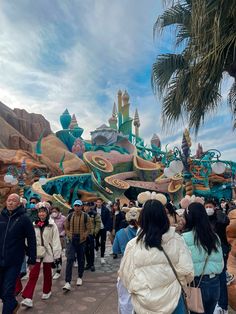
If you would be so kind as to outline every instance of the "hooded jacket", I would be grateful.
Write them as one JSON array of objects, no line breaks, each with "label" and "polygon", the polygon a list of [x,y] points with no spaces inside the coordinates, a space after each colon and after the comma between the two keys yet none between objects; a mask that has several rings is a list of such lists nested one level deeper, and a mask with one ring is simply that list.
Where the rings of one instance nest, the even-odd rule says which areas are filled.
[{"label": "hooded jacket", "polygon": [[[0,266],[4,267],[7,266],[12,266],[22,264],[25,254],[29,255],[28,256],[28,264],[35,264],[36,260],[36,239],[34,229],[32,224],[30,220],[25,213],[24,207],[22,205],[18,207],[11,213],[5,207],[2,211],[0,215]],[[27,243],[27,246],[24,244]]]},{"label": "hooded jacket", "polygon": [[[124,285],[131,294],[132,303],[134,307],[135,312],[139,314],[171,314],[177,306],[181,293],[181,287],[166,257],[163,252],[156,248],[152,248],[146,249],[142,240],[137,243],[137,237],[129,241],[122,259],[120,268],[119,275]],[[176,233],[174,227],[171,227],[162,237],[162,246],[172,262],[175,269],[182,284],[185,285],[193,280],[193,265],[190,253],[181,236]]]},{"label": "hooded jacket", "polygon": [[42,261],[46,263],[50,263],[59,258],[60,258],[61,254],[61,249],[62,251],[61,245],[58,228],[55,223],[50,217],[48,225],[43,228],[42,236],[43,238],[43,243],[42,244],[41,238],[41,232],[39,227],[35,224],[34,225],[35,233],[36,235],[37,245],[43,245],[44,246],[46,250],[46,254],[43,259]]},{"label": "hooded jacket", "polygon": [[60,237],[64,237],[65,236],[65,232],[64,223],[65,223],[66,217],[60,213],[59,213],[57,217],[52,217],[51,215],[51,219],[55,222],[54,223],[57,225]]}]

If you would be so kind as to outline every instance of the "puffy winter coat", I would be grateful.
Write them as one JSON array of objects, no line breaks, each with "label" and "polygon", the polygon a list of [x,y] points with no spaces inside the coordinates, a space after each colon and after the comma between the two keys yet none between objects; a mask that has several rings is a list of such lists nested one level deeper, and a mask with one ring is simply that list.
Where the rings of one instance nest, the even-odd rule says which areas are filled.
[{"label": "puffy winter coat", "polygon": [[23,206],[19,206],[10,214],[6,208],[3,209],[0,215],[0,266],[8,266],[21,265],[23,261],[25,254],[29,255],[28,256],[28,264],[35,264],[36,260],[36,242],[34,230],[33,226],[30,220],[25,213]]},{"label": "puffy winter coat", "polygon": [[95,236],[97,235],[101,228],[101,216],[94,210],[90,210],[87,214],[89,215],[91,223],[91,231],[90,233]]},{"label": "puffy winter coat", "polygon": [[61,237],[65,236],[65,230],[64,225],[66,218],[65,216],[60,213],[59,213],[57,217],[52,217],[50,218],[54,221],[58,228],[59,234]]},{"label": "puffy winter coat", "polygon": [[[46,254],[42,261],[46,263],[48,263],[52,262],[56,259],[60,258],[61,254],[61,249],[62,251],[61,245],[58,228],[57,227],[53,220],[50,217],[49,222],[49,224],[43,228],[42,236],[43,238],[43,244],[46,250]],[[41,234],[40,228],[38,226],[34,224],[35,231],[36,237],[37,245],[42,245]]]},{"label": "puffy winter coat", "polygon": [[[193,262],[194,266],[194,276],[200,276],[202,273],[207,256],[207,252],[200,246],[196,245],[194,241],[194,235],[193,231],[189,231],[182,234],[183,237],[185,241],[191,252]],[[223,257],[222,250],[221,246],[219,246],[217,251],[214,251],[209,255],[207,263],[205,268],[204,275],[216,274],[220,274],[222,272],[223,268]]]},{"label": "puffy winter coat", "polygon": [[[137,244],[137,237],[128,242],[124,255],[122,259],[120,268],[119,275],[124,285],[131,294],[132,302],[135,312],[139,314],[171,314],[177,306],[181,293],[181,287],[174,274],[164,253],[156,248],[152,248],[146,249],[144,243],[140,241]],[[193,265],[190,253],[183,240],[175,231],[175,227],[170,227],[169,231],[162,236],[162,246],[169,257],[183,285],[185,285],[193,280]]]}]

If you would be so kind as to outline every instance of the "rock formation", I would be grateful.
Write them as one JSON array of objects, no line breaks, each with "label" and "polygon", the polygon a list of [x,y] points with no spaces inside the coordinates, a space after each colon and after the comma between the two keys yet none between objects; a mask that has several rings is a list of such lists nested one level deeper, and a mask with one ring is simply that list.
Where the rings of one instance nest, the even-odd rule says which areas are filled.
[{"label": "rock formation", "polygon": [[66,174],[79,173],[85,173],[89,171],[87,167],[83,161],[73,153],[69,152],[65,144],[61,143],[63,142],[54,135],[52,134],[42,139],[42,156],[44,156],[51,160],[51,161],[59,166],[59,164],[64,154],[65,154],[65,157],[63,163],[64,173]]},{"label": "rock formation", "polygon": [[25,186],[30,185],[34,182],[35,178],[36,178],[34,174],[33,169],[38,169],[36,170],[41,171],[49,176],[55,176],[62,175],[62,172],[59,167],[48,158],[42,155],[38,157],[36,154],[21,150],[16,150],[0,149],[0,208],[4,205],[1,202],[1,200],[5,200],[9,194],[14,192],[19,193],[19,185],[13,185],[4,182],[4,177],[8,172],[9,165],[18,169],[20,169],[22,161],[25,160],[26,164],[26,170],[27,174],[24,176]]},{"label": "rock formation", "polygon": [[30,113],[23,109],[16,109],[12,110],[2,103],[0,101],[0,126],[1,132],[0,147],[2,148],[21,149],[31,151],[32,149],[30,142],[37,141],[41,134],[44,130],[44,137],[52,133],[49,122],[40,114]]}]

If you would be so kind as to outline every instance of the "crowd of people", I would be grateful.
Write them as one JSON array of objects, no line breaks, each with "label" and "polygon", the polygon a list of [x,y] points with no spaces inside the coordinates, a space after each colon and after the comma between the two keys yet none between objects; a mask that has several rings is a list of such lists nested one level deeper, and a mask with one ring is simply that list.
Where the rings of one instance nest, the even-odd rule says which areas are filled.
[{"label": "crowd of people", "polygon": [[[230,250],[226,235],[226,228],[229,223],[228,213],[231,208],[224,199],[218,205],[212,200],[204,200],[198,197],[194,198],[186,197],[182,200],[178,209],[162,194],[144,192],[139,195],[137,199],[121,206],[119,198],[113,203],[105,203],[101,197],[94,202],[83,202],[79,199],[74,201],[70,210],[63,214],[58,206],[54,206],[50,201],[42,201],[39,195],[33,195],[28,201],[15,194],[9,195],[6,201],[6,207],[1,210],[0,219],[0,267],[1,271],[0,282],[0,294],[3,304],[2,314],[17,313],[20,306],[15,297],[21,293],[22,298],[21,305],[32,309],[34,295],[41,269],[43,274],[42,300],[50,299],[52,292],[52,281],[61,277],[62,264],[65,256],[65,283],[62,289],[67,292],[71,290],[72,284],[73,265],[77,264],[76,286],[83,285],[83,276],[85,269],[95,273],[95,256],[100,255],[101,266],[105,264],[106,240],[110,239],[113,249],[113,259],[122,256],[117,282],[118,296],[118,310],[120,314],[186,313],[186,300],[184,290],[188,285],[200,288],[205,314],[228,314],[228,304],[227,285],[234,281],[234,276],[227,271],[227,261]],[[22,277],[28,278],[23,288]]]}]

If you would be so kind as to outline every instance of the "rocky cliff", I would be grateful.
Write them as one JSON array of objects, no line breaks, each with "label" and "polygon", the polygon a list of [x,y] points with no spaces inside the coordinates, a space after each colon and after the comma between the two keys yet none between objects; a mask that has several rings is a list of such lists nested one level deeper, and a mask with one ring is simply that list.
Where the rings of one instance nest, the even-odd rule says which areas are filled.
[{"label": "rocky cliff", "polygon": [[1,131],[0,136],[0,148],[21,149],[29,151],[32,151],[32,146],[31,142],[37,141],[39,138],[41,133],[44,131],[44,137],[52,133],[49,122],[40,114],[30,113],[23,109],[15,109],[13,110],[8,107],[0,102],[0,127]]}]

